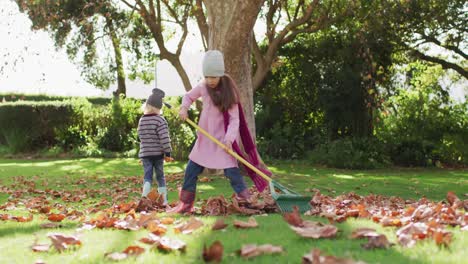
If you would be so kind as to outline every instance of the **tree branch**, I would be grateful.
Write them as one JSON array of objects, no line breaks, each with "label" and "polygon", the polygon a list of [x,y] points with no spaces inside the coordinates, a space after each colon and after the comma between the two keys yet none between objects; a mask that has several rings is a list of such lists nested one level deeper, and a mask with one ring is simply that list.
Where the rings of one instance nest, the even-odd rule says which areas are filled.
[{"label": "tree branch", "polygon": [[412,48],[411,52],[413,56],[420,59],[431,62],[436,63],[442,66],[443,69],[450,69],[454,70],[464,77],[466,79],[468,79],[468,71],[462,67],[454,63],[449,62],[442,59],[423,54],[423,53],[417,50],[413,49]]},{"label": "tree branch", "polygon": [[462,56],[465,60],[468,59],[468,55],[461,50],[456,46],[450,45],[445,45],[441,43],[438,39],[432,36],[424,35],[426,34],[421,34],[422,38],[429,42],[433,43],[439,46],[452,51]]},{"label": "tree branch", "polygon": [[195,6],[194,6],[193,10],[200,32],[202,38],[202,42],[205,50],[206,50],[208,46],[207,42],[208,42],[209,33],[209,29],[206,18],[203,11],[203,4],[201,0],[196,0]]},{"label": "tree branch", "polygon": [[133,10],[139,11],[140,13],[140,9],[136,8],[137,2],[135,2],[135,5],[132,5],[125,0],[121,0],[122,2]]}]

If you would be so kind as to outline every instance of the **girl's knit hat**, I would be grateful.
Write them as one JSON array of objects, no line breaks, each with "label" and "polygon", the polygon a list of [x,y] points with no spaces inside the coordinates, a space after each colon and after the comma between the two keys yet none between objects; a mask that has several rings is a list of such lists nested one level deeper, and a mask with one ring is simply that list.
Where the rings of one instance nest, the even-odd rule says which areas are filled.
[{"label": "girl's knit hat", "polygon": [[218,50],[210,50],[205,53],[203,60],[202,66],[203,70],[203,73],[205,77],[220,77],[224,76],[225,72],[224,59],[223,54]]}]

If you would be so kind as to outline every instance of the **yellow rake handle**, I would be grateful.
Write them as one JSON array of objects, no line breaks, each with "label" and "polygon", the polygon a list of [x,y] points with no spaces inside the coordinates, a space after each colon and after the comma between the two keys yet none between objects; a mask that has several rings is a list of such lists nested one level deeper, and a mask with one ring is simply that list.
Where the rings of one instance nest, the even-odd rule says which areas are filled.
[{"label": "yellow rake handle", "polygon": [[[205,130],[199,126],[194,122],[188,118],[186,118],[186,122],[188,123],[207,137],[212,141],[223,149],[227,151],[228,153],[239,161],[243,164],[251,169],[256,173],[269,182],[273,181],[272,180],[272,179],[251,164],[231,149],[228,148],[222,143],[211,135]],[[178,114],[169,104],[165,103],[166,106],[171,109],[177,114]]]}]

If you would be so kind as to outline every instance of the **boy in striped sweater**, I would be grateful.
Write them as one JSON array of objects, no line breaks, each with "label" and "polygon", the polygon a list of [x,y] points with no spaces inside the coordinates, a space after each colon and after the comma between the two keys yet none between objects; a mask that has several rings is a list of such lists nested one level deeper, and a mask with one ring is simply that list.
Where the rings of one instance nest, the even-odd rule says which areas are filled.
[{"label": "boy in striped sweater", "polygon": [[153,179],[153,169],[155,170],[158,187],[158,191],[164,198],[164,204],[167,205],[167,192],[163,166],[164,161],[169,162],[174,160],[171,157],[171,143],[168,126],[167,122],[164,117],[160,115],[160,110],[162,107],[162,100],[165,95],[165,92],[155,87],[143,107],[144,115],[140,118],[137,131],[140,142],[139,158],[141,158],[144,170],[144,179],[142,195],[145,198],[151,190],[151,187]]}]

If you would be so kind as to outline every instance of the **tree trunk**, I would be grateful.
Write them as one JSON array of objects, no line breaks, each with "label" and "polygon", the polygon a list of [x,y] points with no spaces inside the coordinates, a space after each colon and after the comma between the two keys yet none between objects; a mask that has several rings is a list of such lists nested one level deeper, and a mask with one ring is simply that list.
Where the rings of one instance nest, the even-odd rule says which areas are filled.
[{"label": "tree trunk", "polygon": [[217,49],[223,52],[225,61],[226,73],[230,75],[236,82],[240,91],[240,100],[243,107],[248,125],[254,139],[255,139],[255,126],[253,96],[251,59],[251,51],[252,31],[259,12],[264,0],[241,0],[233,1],[203,0],[207,9],[209,32],[208,49]]},{"label": "tree trunk", "polygon": [[117,90],[113,92],[115,97],[119,97],[120,94],[126,95],[126,87],[125,78],[126,78],[124,69],[123,64],[122,55],[120,45],[120,41],[115,32],[115,31],[112,20],[105,16],[103,17],[106,17],[106,22],[109,32],[111,40],[113,45],[115,56],[116,67],[117,73]]}]

